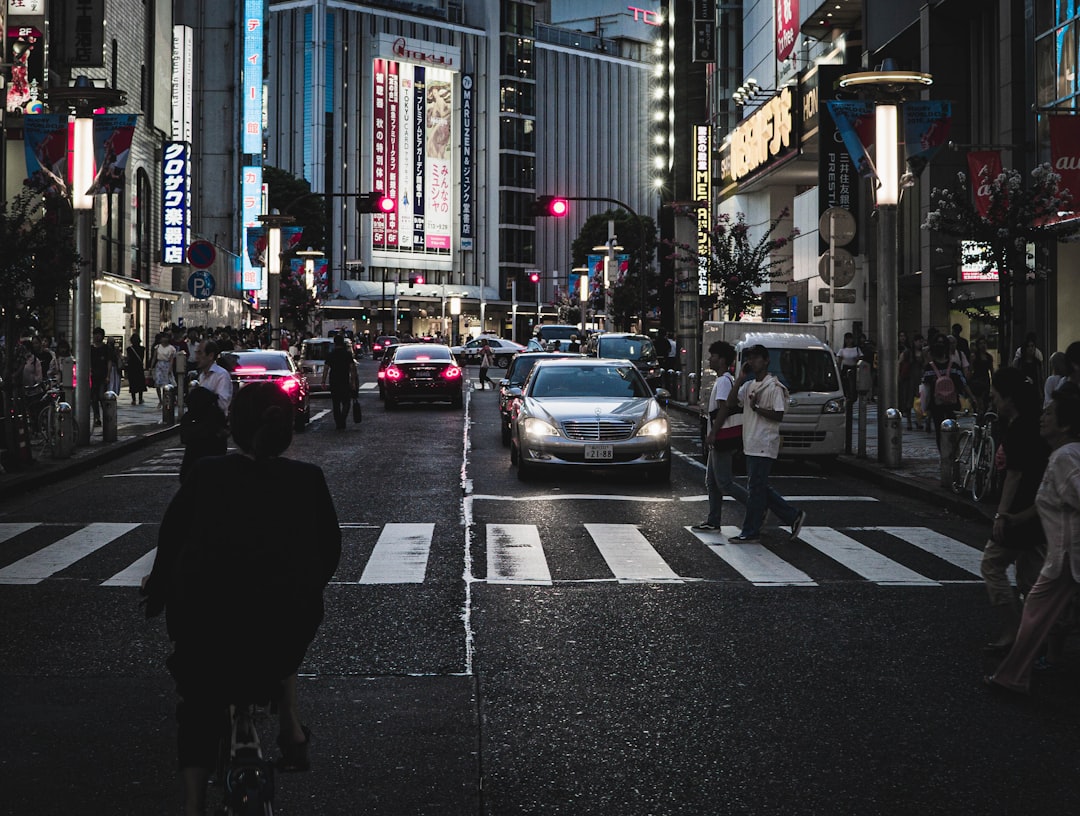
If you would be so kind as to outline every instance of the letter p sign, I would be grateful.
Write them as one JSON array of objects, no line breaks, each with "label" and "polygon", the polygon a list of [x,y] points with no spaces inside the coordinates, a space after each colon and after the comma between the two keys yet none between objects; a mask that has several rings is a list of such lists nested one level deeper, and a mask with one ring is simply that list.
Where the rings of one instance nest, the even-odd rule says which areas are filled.
[{"label": "letter p sign", "polygon": [[197,300],[205,300],[212,296],[215,290],[215,281],[212,275],[208,272],[200,270],[192,273],[188,280],[187,288],[189,293]]}]

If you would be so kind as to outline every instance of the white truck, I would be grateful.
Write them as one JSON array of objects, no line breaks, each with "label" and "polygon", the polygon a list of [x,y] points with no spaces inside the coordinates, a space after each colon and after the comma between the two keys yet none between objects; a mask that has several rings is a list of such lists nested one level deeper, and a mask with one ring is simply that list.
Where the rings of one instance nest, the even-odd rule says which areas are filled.
[{"label": "white truck", "polygon": [[746,348],[760,344],[769,350],[769,370],[789,388],[789,400],[781,426],[781,456],[790,457],[834,456],[843,452],[845,443],[845,400],[835,354],[825,341],[827,326],[821,324],[765,323],[706,321],[703,326],[702,362],[703,368],[700,384],[700,400],[703,410],[718,373],[708,368],[709,346],[717,340],[725,340],[735,347],[740,367]]}]

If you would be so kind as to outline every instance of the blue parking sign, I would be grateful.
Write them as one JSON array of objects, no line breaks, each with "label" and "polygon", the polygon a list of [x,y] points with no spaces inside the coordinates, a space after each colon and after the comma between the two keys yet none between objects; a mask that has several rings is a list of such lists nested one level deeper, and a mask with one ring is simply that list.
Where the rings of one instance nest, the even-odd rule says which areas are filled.
[{"label": "blue parking sign", "polygon": [[187,285],[188,292],[195,298],[199,300],[204,300],[209,298],[215,292],[215,281],[213,276],[207,271],[200,270],[192,273],[189,277]]}]

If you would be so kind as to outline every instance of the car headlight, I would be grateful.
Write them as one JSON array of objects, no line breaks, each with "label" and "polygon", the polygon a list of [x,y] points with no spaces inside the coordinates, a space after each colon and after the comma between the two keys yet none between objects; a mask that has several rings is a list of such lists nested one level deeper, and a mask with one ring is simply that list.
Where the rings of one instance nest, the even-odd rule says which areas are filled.
[{"label": "car headlight", "polygon": [[823,406],[823,413],[828,414],[832,414],[843,413],[844,409],[844,398],[838,399],[829,399]]},{"label": "car headlight", "polygon": [[531,417],[524,420],[523,427],[525,434],[532,438],[537,439],[549,436],[559,436],[559,431],[550,423],[542,419]]},{"label": "car headlight", "polygon": [[669,424],[667,418],[658,418],[643,424],[636,434],[637,436],[654,437],[666,437],[669,432]]}]

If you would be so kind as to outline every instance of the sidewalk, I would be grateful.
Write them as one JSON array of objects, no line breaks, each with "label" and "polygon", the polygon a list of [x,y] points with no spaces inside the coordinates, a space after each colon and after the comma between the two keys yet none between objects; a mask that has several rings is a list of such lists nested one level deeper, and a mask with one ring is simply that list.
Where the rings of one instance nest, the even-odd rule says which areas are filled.
[{"label": "sidewalk", "polygon": [[[902,421],[901,459],[899,468],[888,468],[878,460],[878,438],[877,405],[872,403],[867,406],[866,439],[865,457],[859,457],[859,407],[856,403],[852,433],[852,454],[840,454],[836,462],[837,467],[901,494],[933,502],[967,518],[990,523],[996,508],[996,501],[991,498],[977,504],[971,500],[970,494],[958,495],[952,492],[951,487],[942,485],[940,463],[935,433],[917,429],[908,431],[906,419]],[[671,401],[670,408],[697,415],[701,414],[699,406]],[[961,429],[971,428],[974,420],[972,416],[960,416],[957,421]]]},{"label": "sidewalk", "polygon": [[91,428],[91,440],[88,446],[77,447],[71,457],[65,460],[52,459],[39,449],[33,450],[34,460],[26,469],[0,472],[0,496],[6,497],[51,483],[59,478],[73,475],[138,449],[161,437],[178,432],[179,424],[167,426],[161,422],[161,413],[156,396],[152,390],[145,396],[145,405],[131,405],[130,396],[125,390],[117,399],[117,441],[110,443],[103,443],[101,426]]}]

